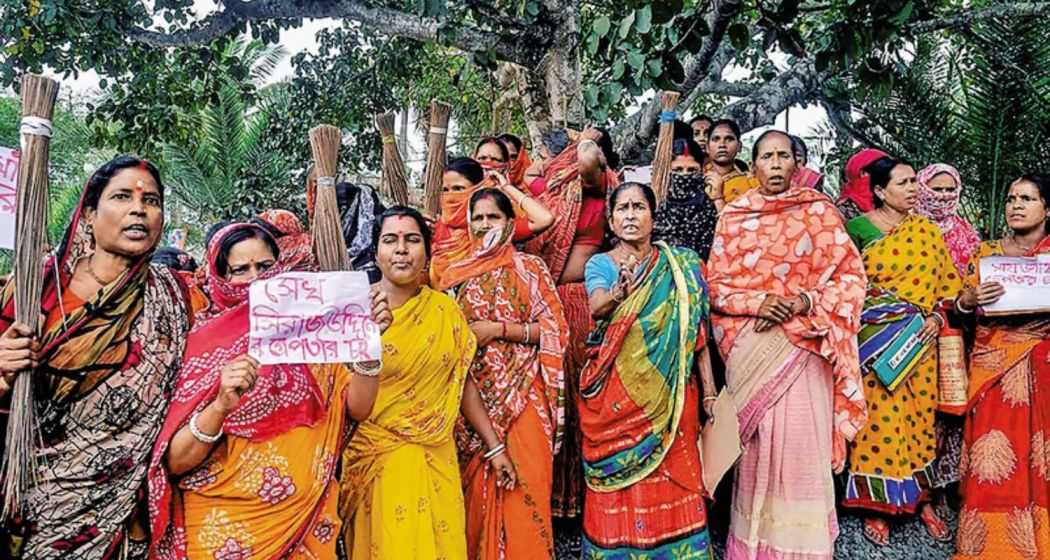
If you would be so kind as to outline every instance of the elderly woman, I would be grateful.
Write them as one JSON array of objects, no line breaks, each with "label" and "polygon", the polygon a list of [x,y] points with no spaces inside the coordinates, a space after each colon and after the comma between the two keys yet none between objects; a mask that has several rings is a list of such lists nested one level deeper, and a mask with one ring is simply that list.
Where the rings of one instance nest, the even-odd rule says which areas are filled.
[{"label": "elderly woman", "polygon": [[456,430],[466,503],[468,559],[488,560],[554,555],[550,503],[553,457],[560,443],[563,424],[564,352],[569,333],[553,281],[541,258],[518,252],[510,241],[515,213],[508,197],[496,189],[483,189],[471,195],[469,211],[473,252],[465,259],[452,265],[445,277],[456,298],[478,340],[478,350],[466,382],[462,407],[464,419]]},{"label": "elderly woman", "polygon": [[430,560],[467,558],[464,504],[454,433],[464,388],[478,341],[455,300],[421,283],[430,253],[430,230],[417,210],[394,206],[379,217],[376,256],[383,277],[379,285],[388,298],[394,320],[383,336],[383,361],[378,396],[370,415],[360,423],[343,456],[340,508],[344,525],[344,543],[351,559],[403,559]]},{"label": "elderly woman", "polygon": [[149,263],[163,230],[163,188],[158,170],[149,161],[122,155],[101,166],[88,180],[65,237],[56,252],[43,266],[42,323],[39,335],[14,321],[14,281],[3,291],[0,348],[1,392],[6,393],[18,371],[34,368],[35,404],[39,415],[41,440],[35,452],[40,459],[21,512],[28,529],[22,554],[31,558],[87,558],[146,557],[145,504],[141,501],[150,450],[161,428],[168,403],[168,391],[179,368],[189,326],[189,310],[182,284],[169,268]]},{"label": "elderly woman", "polygon": [[592,559],[637,557],[698,559],[711,557],[698,443],[702,380],[703,403],[710,415],[715,389],[707,346],[708,296],[702,262],[694,251],[651,242],[656,196],[646,184],[626,183],[612,191],[609,202],[610,223],[619,242],[611,251],[593,256],[587,263],[586,282],[591,312],[599,324],[591,339],[593,346],[588,363],[581,374],[579,410],[586,492],[584,507],[582,557]]},{"label": "elderly woman", "polygon": [[993,316],[975,314],[977,308],[997,302],[1005,294],[1002,285],[980,279],[980,260],[992,257],[1033,257],[1050,254],[1050,175],[1023,175],[1009,187],[1004,210],[1009,231],[1000,239],[982,243],[971,258],[966,270],[965,285],[956,302],[956,311],[976,326],[976,339],[971,353],[968,411],[966,415],[961,487],[963,500],[956,543],[957,560],[985,559],[992,560],[1050,558],[1050,439],[1047,430],[1050,425],[1050,312]]},{"label": "elderly woman", "polygon": [[[933,539],[949,542],[952,533],[928,501],[936,455],[934,412],[938,405],[938,357],[936,339],[945,321],[938,309],[957,295],[962,283],[938,227],[929,220],[912,213],[917,195],[916,175],[910,164],[885,156],[876,160],[861,171],[870,181],[875,209],[848,222],[846,229],[861,251],[869,284],[862,320],[859,347],[870,421],[859,434],[850,451],[850,468],[844,505],[869,511],[864,534],[877,545],[889,544],[889,522],[879,515],[919,514]],[[879,377],[875,365],[893,346],[885,341],[908,335],[922,349],[915,358]],[[905,329],[914,322],[919,329],[910,335]]]},{"label": "elderly woman", "polygon": [[843,222],[827,196],[792,181],[798,164],[788,136],[780,131],[768,131],[754,143],[752,159],[759,186],[727,206],[721,214],[710,261],[715,336],[726,362],[727,391],[736,406],[743,452],[735,473],[727,559],[831,559],[838,534],[832,473],[845,467],[846,445],[865,424],[866,411],[857,356],[857,335],[866,286],[860,255],[847,236]]},{"label": "elderly woman", "polygon": [[[213,558],[250,556],[254,558],[333,557],[340,527],[336,465],[351,425],[367,417],[376,398],[378,369],[367,364],[287,364],[263,366],[247,355],[249,328],[249,284],[286,272],[316,270],[308,234],[292,234],[275,241],[265,228],[255,224],[233,224],[218,232],[208,247],[210,308],[200,315],[189,336],[184,366],[178,377],[170,411],[153,454],[150,474],[153,556],[165,558]],[[382,329],[391,321],[384,296],[377,288],[373,294],[373,315]]]}]

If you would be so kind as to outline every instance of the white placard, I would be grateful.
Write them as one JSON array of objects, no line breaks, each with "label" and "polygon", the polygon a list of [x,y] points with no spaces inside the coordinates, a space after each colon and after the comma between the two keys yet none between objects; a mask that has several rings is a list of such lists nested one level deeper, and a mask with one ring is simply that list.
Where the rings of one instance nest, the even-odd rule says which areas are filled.
[{"label": "white placard", "polygon": [[264,364],[347,363],[381,360],[380,332],[371,318],[371,299],[367,272],[296,272],[283,274],[274,278],[253,283],[249,290],[250,323],[249,354]]},{"label": "white placard", "polygon": [[17,200],[16,202],[17,179],[20,151],[0,146],[0,248],[7,249],[14,249]]},{"label": "white placard", "polygon": [[983,307],[984,313],[992,315],[1044,311],[1050,311],[1050,255],[1042,255],[1033,258],[996,256],[980,258],[980,282],[998,282],[1005,287],[1005,294],[994,304]]}]

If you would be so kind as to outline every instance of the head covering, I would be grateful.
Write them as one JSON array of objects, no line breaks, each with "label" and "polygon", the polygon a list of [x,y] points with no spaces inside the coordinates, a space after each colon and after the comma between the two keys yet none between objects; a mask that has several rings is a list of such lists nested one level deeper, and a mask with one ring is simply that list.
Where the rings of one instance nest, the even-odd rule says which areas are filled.
[{"label": "head covering", "polygon": [[492,229],[480,235],[470,230],[471,251],[468,257],[450,263],[438,280],[435,285],[438,289],[443,290],[453,287],[475,276],[503,267],[512,265],[515,249],[511,242],[514,229],[514,219],[508,219],[506,225],[501,229]]},{"label": "head covering", "polygon": [[283,235],[292,235],[305,233],[305,229],[300,219],[293,213],[287,210],[281,209],[268,209],[259,214],[258,218],[266,222],[272,226]]},{"label": "head covering", "polygon": [[458,192],[442,192],[440,197],[441,213],[435,226],[434,239],[434,248],[431,259],[430,270],[431,286],[447,286],[452,281],[443,277],[451,266],[468,258],[474,251],[474,242],[468,230],[469,220],[468,212],[470,198],[477,191],[495,184],[487,178],[480,183],[467,190]]},{"label": "head covering", "polygon": [[[228,362],[248,352],[249,332],[249,283],[233,284],[218,274],[217,261],[223,240],[231,234],[244,229],[255,229],[265,234],[265,229],[254,223],[235,223],[224,228],[214,236],[208,248],[208,286],[213,304],[206,314],[199,314],[197,322],[187,339],[185,356],[171,399],[171,407],[152,454],[149,473],[152,538],[151,549],[155,554],[157,546],[169,546],[178,520],[170,519],[172,491],[163,458],[171,440],[195,412],[202,410],[217,395],[222,370]],[[323,417],[327,407],[322,393],[308,367],[302,364],[261,365],[255,384],[224,421],[222,432],[256,441],[263,441],[299,426],[313,426]],[[309,251],[310,235],[301,234],[284,237],[285,245],[305,245],[307,251],[293,250],[279,255],[277,263],[256,280],[264,280],[289,271],[316,270],[316,264]]]},{"label": "head covering", "polygon": [[516,159],[512,162],[509,172],[509,180],[511,184],[520,188],[523,186],[525,173],[532,163],[527,149],[523,144],[517,155]]},{"label": "head covering", "polygon": [[[95,252],[94,239],[85,222],[85,187],[59,249],[47,258],[43,267],[41,311],[47,317],[40,338],[40,365],[34,373],[35,401],[47,458],[41,458],[22,514],[34,525],[25,544],[25,557],[51,557],[60,549],[65,556],[102,557],[123,539],[127,520],[137,504],[137,492],[145,478],[150,450],[164,420],[169,388],[183,353],[190,318],[184,286],[168,267],[150,265],[152,249],[134,258],[125,272],[83,302],[69,287],[78,262]],[[14,321],[14,280],[8,282],[0,299],[0,330],[6,330]]]},{"label": "head covering", "polygon": [[[980,243],[980,236],[972,225],[957,213],[963,187],[962,179],[956,168],[946,164],[932,164],[921,170],[917,176],[919,191],[915,209],[917,213],[928,218],[938,225],[953,261],[961,276],[969,260],[970,255]],[[933,191],[928,182],[941,173],[950,175],[957,185],[956,191],[944,193]]]},{"label": "head covering", "polygon": [[869,176],[863,172],[864,168],[881,158],[890,156],[879,149],[867,148],[857,153],[848,160],[845,173],[846,181],[841,190],[838,201],[842,202],[848,200],[853,202],[859,208],[861,213],[872,211],[874,207],[873,194],[871,188]]},{"label": "head covering", "polygon": [[698,253],[702,260],[707,260],[718,219],[718,212],[713,202],[707,194],[703,175],[699,173],[672,173],[666,201],[660,206],[655,214],[655,223],[654,238],[665,241],[670,245],[692,249]]}]

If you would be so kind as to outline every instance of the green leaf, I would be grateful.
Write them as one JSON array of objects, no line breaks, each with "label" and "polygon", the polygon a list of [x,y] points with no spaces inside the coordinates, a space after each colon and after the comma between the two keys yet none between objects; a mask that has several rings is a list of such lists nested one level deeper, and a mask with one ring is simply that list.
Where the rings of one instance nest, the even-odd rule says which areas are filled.
[{"label": "green leaf", "polygon": [[593,56],[597,53],[599,45],[600,39],[598,35],[591,33],[587,38],[586,45],[586,49],[589,54]]},{"label": "green leaf", "polygon": [[591,84],[584,88],[583,93],[585,101],[589,106],[596,106],[598,101],[598,97],[599,91],[596,85]]},{"label": "green leaf", "polygon": [[593,33],[597,35],[600,39],[606,36],[610,30],[611,23],[608,17],[603,16],[594,21],[593,27]]},{"label": "green leaf", "polygon": [[538,16],[540,11],[540,7],[539,3],[530,1],[526,5],[526,12],[533,17]]},{"label": "green leaf", "polygon": [[652,11],[650,5],[646,5],[635,11],[635,29],[642,34],[648,34],[652,27]]},{"label": "green leaf", "polygon": [[624,89],[622,85],[617,82],[609,82],[606,86],[611,103],[615,105],[620,103],[623,97]]},{"label": "green leaf", "polygon": [[652,78],[656,78],[660,76],[662,72],[662,64],[661,60],[657,59],[652,59],[647,62],[647,69],[649,74]]},{"label": "green leaf", "polygon": [[728,32],[731,43],[737,50],[745,50],[748,46],[750,42],[750,33],[748,28],[746,25],[739,23],[735,23],[728,28]]},{"label": "green leaf", "polygon": [[626,38],[630,33],[631,29],[634,24],[635,16],[635,12],[630,12],[621,22],[619,29],[619,36],[621,40]]},{"label": "green leaf", "polygon": [[612,70],[612,77],[614,80],[618,80],[622,78],[624,74],[625,70],[625,65],[623,60],[618,59],[613,63]]},{"label": "green leaf", "polygon": [[627,61],[631,68],[637,70],[641,69],[645,62],[645,55],[638,51],[632,51],[627,56]]}]

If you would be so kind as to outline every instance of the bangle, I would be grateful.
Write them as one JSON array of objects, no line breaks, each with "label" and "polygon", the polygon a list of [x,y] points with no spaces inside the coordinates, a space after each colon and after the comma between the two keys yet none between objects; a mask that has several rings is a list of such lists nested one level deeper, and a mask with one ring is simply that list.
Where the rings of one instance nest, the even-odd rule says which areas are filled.
[{"label": "bangle", "polygon": [[531,335],[529,326],[530,325],[527,324],[523,325],[524,333],[524,339],[523,344],[528,345],[530,342]]},{"label": "bangle", "polygon": [[506,322],[501,322],[500,324],[501,328],[501,332],[500,339],[505,340],[506,340]]},{"label": "bangle", "polygon": [[367,368],[359,363],[351,363],[351,367],[354,372],[365,377],[378,377],[383,367],[383,362],[380,360],[377,365],[371,368]]},{"label": "bangle", "polygon": [[705,396],[703,399],[704,403],[705,402],[712,400],[717,400],[717,395],[712,395],[708,396]]},{"label": "bangle", "polygon": [[804,292],[800,292],[799,297],[804,301],[805,309],[799,313],[803,314],[808,314],[812,309],[812,301],[808,295]]},{"label": "bangle", "polygon": [[960,298],[956,298],[955,303],[955,307],[958,312],[962,314],[970,314],[974,313],[975,309],[969,309],[965,307],[962,303]]},{"label": "bangle", "polygon": [[500,443],[500,444],[486,452],[483,456],[483,459],[487,462],[499,455],[505,452],[506,448],[506,443]]},{"label": "bangle", "polygon": [[201,431],[197,424],[197,422],[200,412],[198,411],[192,415],[188,424],[192,436],[200,442],[209,445],[216,443],[223,435],[223,431],[221,428],[217,434],[209,435]]}]

